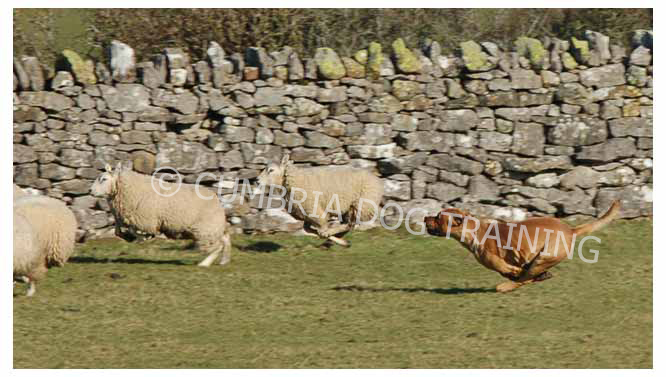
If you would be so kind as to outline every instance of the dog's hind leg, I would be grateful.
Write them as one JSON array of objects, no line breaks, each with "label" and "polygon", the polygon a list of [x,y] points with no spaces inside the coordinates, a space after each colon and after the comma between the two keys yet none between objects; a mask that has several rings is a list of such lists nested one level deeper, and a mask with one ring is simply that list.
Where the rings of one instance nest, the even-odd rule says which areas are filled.
[{"label": "dog's hind leg", "polygon": [[553,277],[553,275],[548,270],[560,262],[566,255],[565,253],[558,257],[554,257],[551,255],[540,254],[530,262],[524,266],[522,273],[515,279],[500,284],[495,287],[498,292],[508,292],[527,284],[543,281]]}]

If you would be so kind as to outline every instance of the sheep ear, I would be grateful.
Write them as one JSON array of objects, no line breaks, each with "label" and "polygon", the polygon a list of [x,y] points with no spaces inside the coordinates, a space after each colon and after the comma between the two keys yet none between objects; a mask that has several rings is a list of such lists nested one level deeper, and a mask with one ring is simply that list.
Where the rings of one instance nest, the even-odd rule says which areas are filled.
[{"label": "sheep ear", "polygon": [[122,169],[122,162],[118,162],[116,165],[114,172],[117,173],[119,173]]},{"label": "sheep ear", "polygon": [[289,154],[285,154],[282,159],[280,165],[282,166],[286,166],[289,162],[290,156]]},{"label": "sheep ear", "polygon": [[110,164],[106,163],[108,164],[105,164],[105,171],[112,174],[113,170]]}]

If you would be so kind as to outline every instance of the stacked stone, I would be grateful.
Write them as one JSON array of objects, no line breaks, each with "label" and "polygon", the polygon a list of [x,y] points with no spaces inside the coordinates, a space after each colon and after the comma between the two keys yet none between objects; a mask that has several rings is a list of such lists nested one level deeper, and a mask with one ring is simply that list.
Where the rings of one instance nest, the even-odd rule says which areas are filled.
[{"label": "stacked stone", "polygon": [[[270,53],[258,47],[228,56],[217,43],[211,42],[204,59],[193,63],[185,50],[170,47],[147,62],[135,63],[132,48],[114,40],[109,65],[84,60],[71,50],[64,51],[55,72],[50,72],[30,56],[14,60],[14,182],[31,187],[70,203],[85,233],[100,234],[112,224],[105,202],[89,196],[89,186],[107,163],[131,160],[135,170],[149,174],[162,167],[176,168],[187,182],[219,187],[230,198],[236,179],[255,178],[268,162],[288,151],[298,165],[347,165],[370,170],[384,178],[387,201],[405,210],[420,208],[433,212],[443,205],[467,208],[480,215],[515,220],[530,214],[561,216],[600,214],[613,199],[623,199],[622,217],[649,216],[652,212],[652,31],[636,31],[629,54],[600,33],[587,31],[582,39],[571,40],[519,38],[510,52],[492,43],[463,42],[456,56],[444,56],[437,41],[425,41],[420,49],[409,49],[400,38],[388,47],[375,43],[347,58],[328,48],[319,48],[312,59],[301,59],[289,46]],[[238,197],[228,206],[230,222],[246,231],[296,231],[302,224],[281,211],[260,204],[257,197],[241,204]],[[398,220],[396,206],[384,212],[387,222]]]}]

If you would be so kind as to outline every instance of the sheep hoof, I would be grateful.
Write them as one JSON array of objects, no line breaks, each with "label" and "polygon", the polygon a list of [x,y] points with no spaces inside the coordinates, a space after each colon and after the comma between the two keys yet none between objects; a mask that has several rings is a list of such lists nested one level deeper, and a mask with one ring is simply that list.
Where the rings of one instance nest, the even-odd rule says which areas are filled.
[{"label": "sheep hoof", "polygon": [[36,290],[34,282],[30,281],[28,290],[27,291],[26,296],[28,297],[32,297],[34,294]]},{"label": "sheep hoof", "polygon": [[329,240],[327,240],[318,247],[321,249],[330,249],[334,244],[335,243]]},{"label": "sheep hoof", "polygon": [[329,238],[328,236],[327,242],[331,242],[347,248],[349,248],[351,243],[340,238],[334,236],[330,236]]}]

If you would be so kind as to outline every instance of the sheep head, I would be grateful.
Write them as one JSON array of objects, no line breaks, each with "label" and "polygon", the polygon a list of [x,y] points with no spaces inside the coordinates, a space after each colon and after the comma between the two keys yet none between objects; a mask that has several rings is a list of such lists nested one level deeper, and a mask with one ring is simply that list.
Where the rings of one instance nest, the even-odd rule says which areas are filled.
[{"label": "sheep head", "polygon": [[105,168],[105,172],[100,175],[95,181],[91,187],[91,195],[98,197],[107,197],[115,195],[117,188],[117,184],[119,175],[122,169],[121,163],[119,162],[114,170],[110,165],[106,164]]},{"label": "sheep head", "polygon": [[289,160],[289,155],[284,155],[280,163],[279,164],[274,162],[269,163],[262,173],[258,176],[257,181],[258,186],[270,187],[270,185],[283,186],[285,174],[287,167],[292,164]]}]

